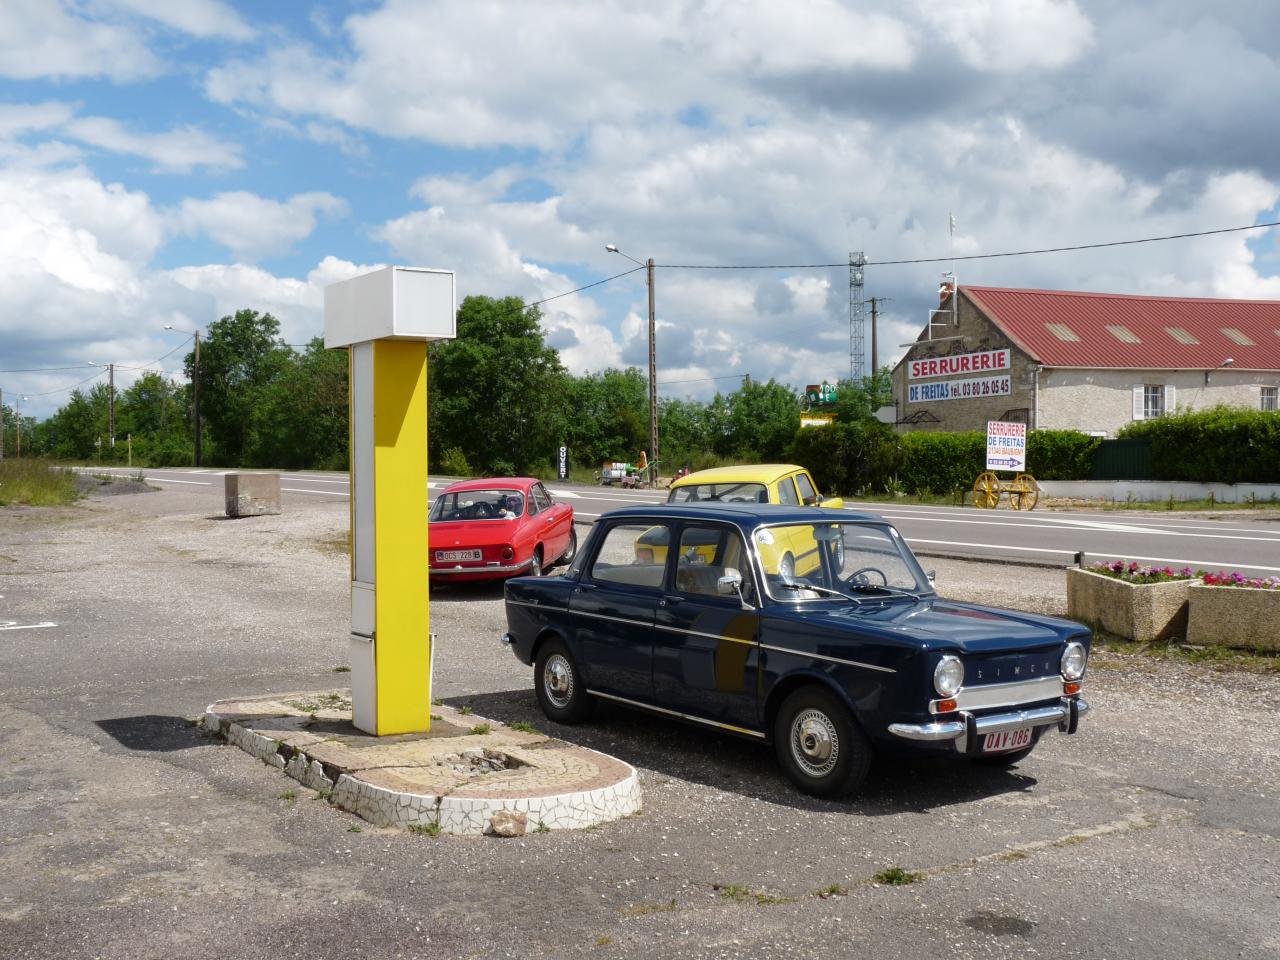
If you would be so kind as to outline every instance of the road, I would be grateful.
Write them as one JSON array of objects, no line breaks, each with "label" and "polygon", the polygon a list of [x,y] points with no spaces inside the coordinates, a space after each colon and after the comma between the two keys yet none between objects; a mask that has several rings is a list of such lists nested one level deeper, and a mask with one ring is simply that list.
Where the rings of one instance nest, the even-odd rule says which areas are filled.
[{"label": "road", "polygon": [[[1122,516],[1114,512],[981,510],[970,507],[864,504],[847,501],[849,507],[877,513],[892,521],[920,556],[959,556],[1068,566],[1078,551],[1086,553],[1086,561],[1124,559],[1152,565],[1230,570],[1265,576],[1280,574],[1280,510],[1236,521],[1229,512],[1217,515],[1227,519],[1126,512]],[[629,491],[616,488],[549,484],[552,493],[572,503],[577,515],[590,519],[623,506],[660,502],[666,498],[662,491]],[[346,499],[349,495],[349,477],[343,473],[285,472],[281,474],[282,494],[288,499]],[[200,488],[221,497],[223,488],[222,470],[148,469],[144,475],[158,486]],[[430,490],[441,490],[449,481],[431,479]],[[105,471],[126,475],[130,470]]]}]

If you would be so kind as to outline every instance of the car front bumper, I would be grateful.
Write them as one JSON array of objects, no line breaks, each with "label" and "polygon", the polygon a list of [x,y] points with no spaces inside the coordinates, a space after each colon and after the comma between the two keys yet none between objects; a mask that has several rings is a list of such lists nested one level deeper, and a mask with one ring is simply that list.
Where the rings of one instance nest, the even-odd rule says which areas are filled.
[{"label": "car front bumper", "polygon": [[956,719],[918,724],[910,723],[895,723],[888,726],[889,733],[909,740],[929,742],[951,741],[959,753],[979,753],[984,735],[1023,729],[1054,726],[1061,732],[1071,734],[1076,732],[1079,719],[1089,711],[1089,704],[1081,698],[1062,698],[1057,704],[977,716],[961,710]]}]

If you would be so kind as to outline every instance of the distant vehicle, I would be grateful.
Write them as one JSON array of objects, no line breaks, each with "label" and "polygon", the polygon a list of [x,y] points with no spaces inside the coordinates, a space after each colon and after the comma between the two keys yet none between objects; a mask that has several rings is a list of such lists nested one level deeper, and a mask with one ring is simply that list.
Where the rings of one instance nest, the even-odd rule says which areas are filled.
[{"label": "distant vehicle", "polygon": [[[535,693],[546,716],[562,724],[583,721],[600,698],[773,744],[779,763],[798,788],[820,797],[853,792],[864,781],[874,752],[892,748],[954,753],[988,764],[1011,765],[1026,757],[1048,731],[1074,732],[1089,708],[1082,691],[1092,636],[1087,628],[1071,621],[940,599],[897,529],[875,515],[745,502],[626,508],[602,516],[563,578],[514,578],[505,584],[507,631],[502,638],[522,663],[533,665]],[[814,543],[817,562],[807,576],[787,575],[773,559],[773,545],[790,539]],[[673,548],[657,555],[638,548],[636,540],[659,530]]]},{"label": "distant vehicle", "polygon": [[499,579],[522,574],[539,576],[552,565],[571,562],[578,548],[572,507],[555,501],[539,480],[526,478],[491,478],[462,481],[450,485],[436,497],[429,514],[429,576],[432,583]]}]

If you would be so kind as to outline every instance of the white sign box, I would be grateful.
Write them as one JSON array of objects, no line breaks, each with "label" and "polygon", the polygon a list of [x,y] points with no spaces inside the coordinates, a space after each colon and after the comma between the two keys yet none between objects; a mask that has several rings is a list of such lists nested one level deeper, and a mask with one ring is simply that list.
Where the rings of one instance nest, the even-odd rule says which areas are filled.
[{"label": "white sign box", "polygon": [[908,403],[914,403],[1005,396],[1011,395],[1011,376],[1001,376],[945,381],[908,385]]},{"label": "white sign box", "polygon": [[908,363],[908,379],[921,379],[939,376],[953,376],[959,374],[969,374],[1010,369],[1010,352],[1007,348],[999,350],[978,352],[950,356],[911,360]]},{"label": "white sign box", "polygon": [[987,421],[987,445],[986,470],[1007,470],[1025,473],[1026,467],[1027,428],[1025,423],[1001,421]]},{"label": "white sign box", "polygon": [[454,338],[456,334],[456,310],[455,277],[452,271],[402,267],[386,268],[329,285],[324,290],[325,322],[325,347],[334,348],[380,339],[433,340]]}]

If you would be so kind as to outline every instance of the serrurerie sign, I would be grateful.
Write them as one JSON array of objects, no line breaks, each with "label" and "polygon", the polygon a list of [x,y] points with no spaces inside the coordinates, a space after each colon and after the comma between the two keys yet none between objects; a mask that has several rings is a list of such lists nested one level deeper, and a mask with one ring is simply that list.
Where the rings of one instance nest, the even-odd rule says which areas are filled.
[{"label": "serrurerie sign", "polygon": [[1002,421],[987,421],[987,444],[986,469],[1026,472],[1026,455],[1027,427],[1025,423]]}]

